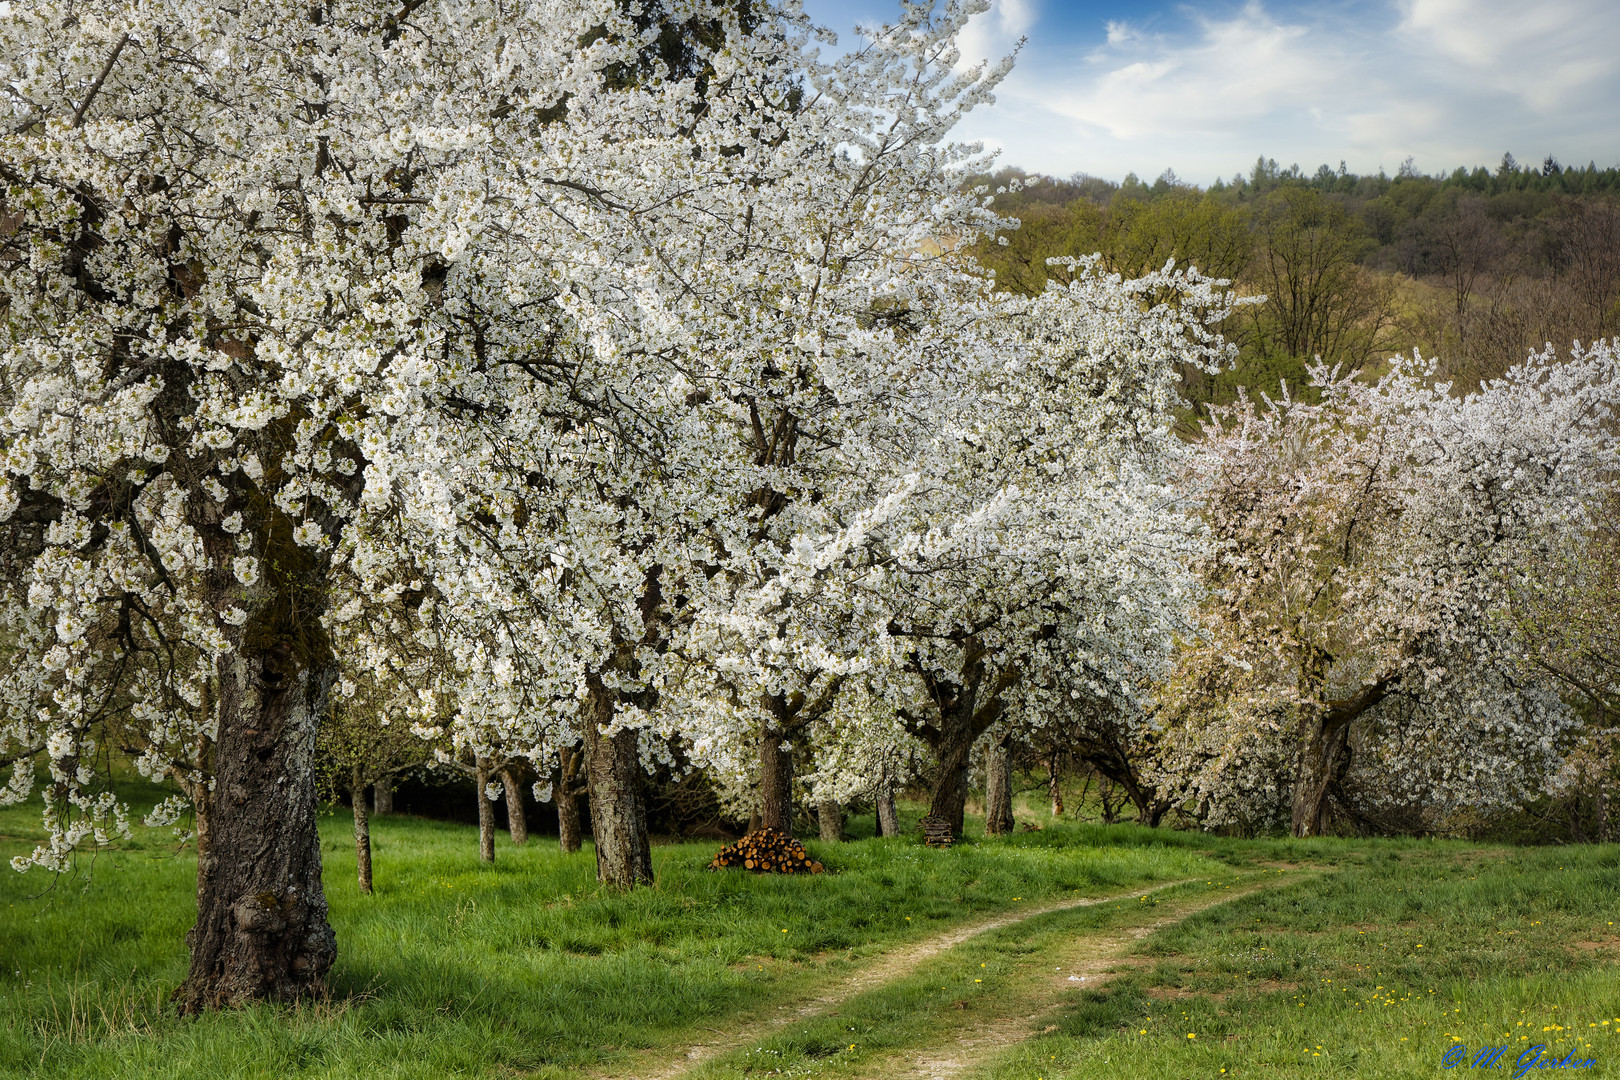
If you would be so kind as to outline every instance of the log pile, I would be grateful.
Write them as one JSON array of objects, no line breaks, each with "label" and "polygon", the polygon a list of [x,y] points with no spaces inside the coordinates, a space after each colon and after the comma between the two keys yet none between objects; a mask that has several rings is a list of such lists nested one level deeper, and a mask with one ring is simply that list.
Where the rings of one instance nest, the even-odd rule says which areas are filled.
[{"label": "log pile", "polygon": [[918,821],[918,828],[923,832],[925,845],[931,847],[950,848],[954,842],[954,835],[950,823],[944,819],[933,815],[925,815]]},{"label": "log pile", "polygon": [[742,837],[739,841],[720,850],[709,865],[709,869],[719,869],[725,867],[740,867],[758,873],[804,873],[819,874],[825,871],[824,865],[810,858],[801,844],[788,834],[771,828],[761,828]]}]

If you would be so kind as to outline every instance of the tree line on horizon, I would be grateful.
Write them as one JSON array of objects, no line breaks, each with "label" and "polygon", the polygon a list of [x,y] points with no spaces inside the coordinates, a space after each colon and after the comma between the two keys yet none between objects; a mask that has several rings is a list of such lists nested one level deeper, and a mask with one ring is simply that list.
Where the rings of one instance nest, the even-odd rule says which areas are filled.
[{"label": "tree line on horizon", "polygon": [[1465,388],[1495,377],[1550,342],[1594,341],[1620,334],[1620,167],[1563,167],[1550,156],[1539,166],[1521,166],[1509,152],[1494,171],[1481,167],[1425,176],[1408,161],[1396,172],[1361,175],[1323,165],[1313,175],[1261,155],[1248,172],[1200,188],[1167,171],[1150,184],[1131,174],[1119,183],[1079,173],[1063,180],[1010,167],[968,178],[967,186],[989,188],[995,211],[1019,219],[1020,228],[976,245],[975,255],[1007,290],[1032,294],[1068,272],[1047,259],[1097,254],[1102,269],[1130,278],[1170,263],[1234,282],[1240,293],[1266,296],[1264,303],[1241,309],[1221,328],[1242,350],[1235,368],[1217,375],[1184,371],[1187,395],[1194,406],[1234,401],[1240,387],[1276,394],[1282,381],[1301,389],[1313,358],[1357,370],[1415,350],[1441,359],[1440,375]]}]

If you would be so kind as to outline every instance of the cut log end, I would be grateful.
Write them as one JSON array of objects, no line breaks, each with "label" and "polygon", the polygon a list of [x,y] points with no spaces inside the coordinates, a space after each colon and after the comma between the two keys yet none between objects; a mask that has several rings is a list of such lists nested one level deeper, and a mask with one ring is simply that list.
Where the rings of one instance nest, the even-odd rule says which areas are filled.
[{"label": "cut log end", "polygon": [[801,843],[786,833],[772,828],[761,828],[751,832],[737,842],[722,849],[708,864],[710,869],[738,867],[757,873],[807,873],[816,874],[825,872],[825,866],[809,857]]}]

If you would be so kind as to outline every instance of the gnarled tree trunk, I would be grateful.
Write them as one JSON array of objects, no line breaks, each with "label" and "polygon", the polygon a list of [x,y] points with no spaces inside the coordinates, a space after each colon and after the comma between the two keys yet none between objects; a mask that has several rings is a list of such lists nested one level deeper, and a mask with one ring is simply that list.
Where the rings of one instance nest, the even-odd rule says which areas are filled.
[{"label": "gnarled tree trunk", "polygon": [[351,797],[357,860],[357,876],[359,888],[363,894],[370,895],[373,891],[372,858],[370,831],[362,769],[357,765],[351,770]]},{"label": "gnarled tree trunk", "polygon": [[215,749],[216,781],[206,855],[198,860],[198,921],[187,937],[191,950],[191,969],[176,995],[183,1013],[262,1000],[287,1001],[324,990],[323,978],[337,956],[322,884],[314,757],[317,729],[338,669],[324,643],[317,643],[315,657],[304,656],[287,640],[256,647],[249,644],[218,662],[219,722]]},{"label": "gnarled tree trunk", "polygon": [[521,785],[516,776],[514,767],[509,766],[501,770],[501,774],[507,807],[509,833],[515,846],[521,846],[527,843],[528,831]]},{"label": "gnarled tree trunk", "polygon": [[1342,757],[1347,752],[1348,722],[1335,722],[1310,710],[1302,710],[1296,759],[1292,811],[1292,836],[1304,838],[1323,835],[1326,829],[1328,794],[1332,783],[1339,771]]},{"label": "gnarled tree trunk", "polygon": [[489,758],[479,757],[475,759],[475,779],[478,816],[480,859],[487,863],[493,863],[495,859],[494,834],[495,830],[494,807],[487,794],[487,788],[493,776],[493,764]]},{"label": "gnarled tree trunk", "polygon": [[953,717],[942,724],[944,729],[934,748],[937,760],[937,768],[930,805],[929,813],[946,821],[957,835],[962,834],[967,796],[971,746],[975,737],[970,727]]},{"label": "gnarled tree trunk", "polygon": [[[1292,835],[1296,837],[1320,836],[1326,831],[1328,794],[1350,764],[1351,751],[1349,738],[1353,723],[1363,714],[1383,701],[1397,684],[1398,674],[1390,674],[1363,686],[1349,698],[1301,705],[1298,725],[1292,812]],[[1301,678],[1302,690],[1321,683],[1320,668],[1326,661],[1317,660],[1314,667],[1307,667]],[[1310,702],[1310,694],[1302,692],[1301,697]]]},{"label": "gnarled tree trunk", "polygon": [[986,820],[985,831],[987,835],[1004,835],[1012,832],[1014,828],[1011,782],[1011,753],[1004,741],[992,739],[986,746],[985,755],[986,783]]},{"label": "gnarled tree trunk", "polygon": [[944,680],[928,670],[920,673],[937,710],[938,724],[921,726],[917,732],[934,750],[937,766],[929,813],[948,822],[956,835],[962,835],[971,747],[1000,717],[1004,706],[1003,695],[1019,679],[1016,669],[1005,670],[985,689],[984,649],[972,641],[965,642],[959,681]]},{"label": "gnarled tree trunk", "polygon": [[599,881],[622,888],[651,883],[653,879],[637,731],[625,729],[611,735],[603,732],[614,720],[615,694],[606,687],[598,673],[586,677],[590,708],[584,722],[586,765],[589,781],[590,810]]}]

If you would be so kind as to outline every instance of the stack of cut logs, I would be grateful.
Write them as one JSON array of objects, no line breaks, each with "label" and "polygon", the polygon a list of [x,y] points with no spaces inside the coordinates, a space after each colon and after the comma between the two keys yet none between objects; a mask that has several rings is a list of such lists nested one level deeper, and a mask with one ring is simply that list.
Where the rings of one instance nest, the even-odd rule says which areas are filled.
[{"label": "stack of cut logs", "polygon": [[954,835],[950,823],[944,819],[933,815],[925,815],[918,821],[918,827],[923,832],[925,845],[931,847],[950,848],[954,842]]},{"label": "stack of cut logs", "polygon": [[757,873],[807,873],[818,874],[824,872],[824,865],[810,858],[801,844],[791,836],[781,831],[769,827],[759,829],[746,835],[736,843],[720,850],[709,865],[710,869],[738,866]]}]

